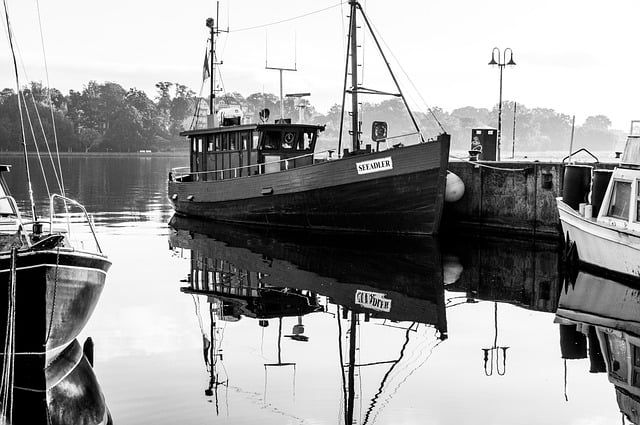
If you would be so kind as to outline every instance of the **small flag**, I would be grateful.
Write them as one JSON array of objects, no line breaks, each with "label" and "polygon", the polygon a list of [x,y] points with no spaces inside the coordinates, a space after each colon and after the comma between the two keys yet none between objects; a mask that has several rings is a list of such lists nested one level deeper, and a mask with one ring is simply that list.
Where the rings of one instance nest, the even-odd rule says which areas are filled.
[{"label": "small flag", "polygon": [[205,55],[203,69],[203,81],[204,81],[211,77],[210,76],[209,61],[209,57],[208,52],[205,52]]}]

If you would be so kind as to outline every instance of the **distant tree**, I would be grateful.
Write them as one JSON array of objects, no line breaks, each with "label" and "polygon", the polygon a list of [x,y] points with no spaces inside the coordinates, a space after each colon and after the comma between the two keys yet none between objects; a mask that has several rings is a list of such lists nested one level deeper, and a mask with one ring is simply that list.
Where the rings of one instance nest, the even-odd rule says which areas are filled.
[{"label": "distant tree", "polygon": [[195,109],[196,101],[194,92],[184,85],[176,83],[175,86],[175,94],[170,105],[170,133],[174,136],[178,136],[179,132],[185,130],[183,126],[185,119],[193,115]]},{"label": "distant tree", "polygon": [[78,139],[80,144],[84,150],[84,152],[89,152],[93,148],[97,146],[102,142],[103,136],[97,131],[93,129],[85,128],[81,128],[78,133]]},{"label": "distant tree", "polygon": [[597,130],[605,130],[603,131],[609,130],[611,124],[611,120],[607,117],[603,115],[598,115],[594,116],[590,116],[586,118],[584,123],[582,127],[586,129]]}]

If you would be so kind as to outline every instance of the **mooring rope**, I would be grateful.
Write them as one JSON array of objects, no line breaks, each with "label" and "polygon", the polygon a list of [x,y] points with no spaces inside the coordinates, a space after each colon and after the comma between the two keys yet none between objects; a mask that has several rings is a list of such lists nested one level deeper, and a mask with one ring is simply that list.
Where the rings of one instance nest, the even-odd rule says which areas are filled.
[{"label": "mooring rope", "polygon": [[51,311],[49,321],[48,329],[46,338],[44,342],[43,350],[46,351],[46,346],[50,338],[53,325],[54,315],[56,304],[57,288],[59,272],[59,263],[60,249],[60,245],[57,246],[56,260],[56,264],[54,278],[54,282],[52,302]]},{"label": "mooring rope", "polygon": [[472,161],[467,158],[462,157],[458,157],[450,154],[450,158],[453,158],[470,164],[475,166],[485,168],[502,171],[518,172],[522,172],[527,171],[531,167],[517,168],[505,168],[493,166],[475,161]]},{"label": "mooring rope", "polygon": [[5,341],[3,353],[3,361],[2,374],[0,384],[0,400],[2,404],[0,407],[0,424],[5,425],[12,425],[13,390],[14,385],[15,357],[15,313],[17,265],[17,247],[12,247],[11,252],[10,279],[8,287],[7,300],[7,318],[5,334]]}]

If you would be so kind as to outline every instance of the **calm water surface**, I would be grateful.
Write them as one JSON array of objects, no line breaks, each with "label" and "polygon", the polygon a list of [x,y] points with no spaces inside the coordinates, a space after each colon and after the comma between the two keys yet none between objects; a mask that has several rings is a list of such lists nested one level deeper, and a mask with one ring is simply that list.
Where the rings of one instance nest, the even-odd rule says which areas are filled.
[{"label": "calm water surface", "polygon": [[[554,246],[460,236],[418,240],[337,238],[286,232],[269,232],[183,220],[172,220],[172,210],[166,198],[166,176],[171,167],[187,165],[184,158],[63,158],[68,195],[80,200],[94,214],[101,243],[113,263],[102,297],[80,340],[90,335],[95,343],[95,372],[116,424],[255,424],[490,424],[606,424],[622,422],[615,386],[606,373],[597,373],[586,349],[585,336],[564,320],[562,330],[556,315],[563,282]],[[24,195],[24,188],[17,186],[23,173],[20,159],[9,157],[2,162],[17,164],[9,179],[17,197]]]}]

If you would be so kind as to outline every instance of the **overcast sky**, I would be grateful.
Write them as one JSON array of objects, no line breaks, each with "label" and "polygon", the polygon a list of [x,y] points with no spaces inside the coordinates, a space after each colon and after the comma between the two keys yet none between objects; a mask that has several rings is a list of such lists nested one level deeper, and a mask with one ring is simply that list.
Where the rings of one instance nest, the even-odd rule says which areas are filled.
[{"label": "overcast sky", "polygon": [[[637,100],[640,90],[636,21],[640,13],[640,2],[629,0],[596,1],[592,0],[497,0],[397,1],[368,0],[363,3],[368,15],[402,69],[392,62],[415,108],[424,111],[424,102],[450,111],[463,105],[490,108],[499,100],[499,69],[488,65],[493,47],[512,48],[517,66],[504,69],[503,98],[531,107],[547,107],[575,117],[580,125],[588,115],[603,114],[611,118],[615,127],[627,131],[630,119],[640,119]],[[156,81],[180,82],[199,92],[207,31],[205,19],[215,15],[215,0],[150,1],[132,0],[89,1],[85,0],[39,0],[51,85],[67,93],[69,89],[80,90],[90,80],[117,82],[126,88],[138,87],[154,98]],[[218,51],[225,63],[222,69],[225,89],[247,94],[264,91],[278,93],[278,72],[265,70],[265,55],[270,66],[297,67],[298,71],[284,73],[284,92],[311,92],[310,102],[322,113],[341,99],[347,5],[334,0],[221,0],[221,23],[232,31],[220,38]],[[46,82],[42,64],[42,53],[35,0],[8,0],[10,16],[29,79]],[[380,63],[375,60],[373,43],[364,39],[365,87],[391,89],[387,80],[382,81]],[[15,87],[9,62],[10,58],[7,47],[0,57],[1,87]],[[241,30],[328,8],[321,12],[288,22],[252,30]],[[405,77],[403,69],[417,89],[419,96]]]}]

